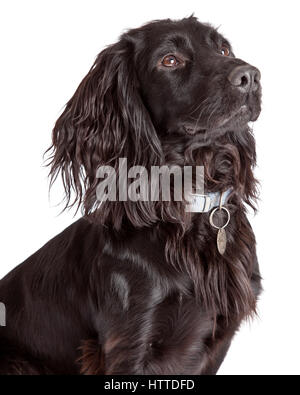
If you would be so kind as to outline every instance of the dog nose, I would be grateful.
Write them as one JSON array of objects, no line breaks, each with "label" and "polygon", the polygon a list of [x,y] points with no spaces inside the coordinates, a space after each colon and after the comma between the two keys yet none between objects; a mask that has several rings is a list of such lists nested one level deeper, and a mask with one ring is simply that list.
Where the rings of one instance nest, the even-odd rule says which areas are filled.
[{"label": "dog nose", "polygon": [[231,72],[228,77],[229,82],[234,86],[241,91],[245,93],[251,92],[257,90],[259,86],[261,77],[260,71],[256,68],[252,66],[248,65],[244,65],[242,66],[238,66],[234,68]]}]

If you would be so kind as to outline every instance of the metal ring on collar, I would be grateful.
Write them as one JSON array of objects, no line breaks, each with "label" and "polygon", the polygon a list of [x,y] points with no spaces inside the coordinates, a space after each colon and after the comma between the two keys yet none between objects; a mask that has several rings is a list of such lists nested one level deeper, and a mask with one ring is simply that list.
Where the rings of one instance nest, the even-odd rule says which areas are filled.
[{"label": "metal ring on collar", "polygon": [[[211,213],[209,219],[209,223],[210,221],[211,226],[217,229],[222,229],[226,228],[230,221],[230,213],[228,209],[226,207],[222,206],[223,207],[218,207],[214,209]],[[224,210],[227,214],[227,218],[228,216],[226,223],[221,227],[215,225],[213,221],[213,217],[216,211],[218,211],[219,210]]]}]

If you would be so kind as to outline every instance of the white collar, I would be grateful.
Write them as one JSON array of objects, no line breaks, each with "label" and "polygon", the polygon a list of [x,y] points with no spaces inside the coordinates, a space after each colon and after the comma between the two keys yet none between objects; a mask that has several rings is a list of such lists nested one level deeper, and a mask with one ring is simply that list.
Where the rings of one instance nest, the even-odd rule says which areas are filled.
[{"label": "white collar", "polygon": [[232,191],[232,188],[230,188],[223,192],[224,193],[218,192],[213,192],[205,194],[190,194],[189,204],[186,205],[185,211],[187,212],[202,213],[206,213],[216,207],[225,205],[227,201],[228,197]]}]

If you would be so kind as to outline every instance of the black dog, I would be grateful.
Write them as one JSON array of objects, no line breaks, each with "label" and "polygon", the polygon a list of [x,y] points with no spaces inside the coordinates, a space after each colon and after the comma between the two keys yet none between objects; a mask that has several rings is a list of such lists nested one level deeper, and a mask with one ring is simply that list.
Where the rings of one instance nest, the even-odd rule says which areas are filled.
[{"label": "black dog", "polygon": [[[81,83],[54,127],[51,163],[52,183],[61,173],[66,191],[67,206],[78,205],[84,209],[84,217],[65,230],[0,281],[0,301],[6,305],[7,327],[0,327],[0,374],[215,374],[228,350],[232,337],[243,319],[255,312],[257,297],[260,291],[260,278],[255,249],[255,238],[245,213],[245,203],[254,207],[256,196],[256,181],[252,173],[255,162],[255,142],[247,122],[256,120],[260,112],[260,71],[234,56],[230,44],[213,28],[192,17],[178,21],[165,20],[153,22],[124,34],[118,42],[101,52],[87,75]],[[186,211],[186,201],[133,201],[99,202],[96,195],[98,185],[97,170],[101,165],[109,165],[117,170],[119,158],[127,158],[129,166],[139,165],[149,169],[154,165],[204,166],[206,193],[230,192],[225,205],[231,217],[227,230],[227,249],[220,254],[216,245],[217,231],[210,223],[210,213],[190,213]],[[216,221],[226,221],[224,209],[216,212]]]}]

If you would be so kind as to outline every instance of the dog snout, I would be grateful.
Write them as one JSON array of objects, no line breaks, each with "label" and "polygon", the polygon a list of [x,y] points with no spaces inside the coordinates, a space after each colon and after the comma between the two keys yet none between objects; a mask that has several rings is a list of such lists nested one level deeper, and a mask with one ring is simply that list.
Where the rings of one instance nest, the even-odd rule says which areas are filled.
[{"label": "dog snout", "polygon": [[238,66],[233,69],[228,76],[228,79],[232,86],[236,87],[239,90],[244,93],[248,93],[256,91],[260,85],[260,81],[261,77],[260,71],[256,68],[252,66],[248,65],[241,65],[243,66]]}]

